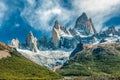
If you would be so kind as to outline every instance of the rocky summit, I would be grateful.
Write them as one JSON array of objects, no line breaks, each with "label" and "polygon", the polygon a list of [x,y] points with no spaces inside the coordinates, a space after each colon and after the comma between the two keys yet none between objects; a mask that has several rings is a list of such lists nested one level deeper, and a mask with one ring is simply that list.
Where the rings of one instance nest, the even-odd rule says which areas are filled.
[{"label": "rocky summit", "polygon": [[30,31],[26,39],[26,44],[27,48],[28,48],[32,51],[37,52],[38,48],[37,47],[37,39],[34,37],[32,32]]},{"label": "rocky summit", "polygon": [[107,28],[109,29],[105,29],[103,28],[100,32],[96,32],[96,30],[93,23],[92,24],[92,19],[88,17],[86,13],[82,13],[81,16],[78,17],[76,21],[75,26],[72,28],[67,28],[59,24],[58,20],[56,20],[52,29],[51,34],[52,32],[51,39],[49,40],[47,40],[47,36],[45,35],[40,39],[35,38],[33,35],[32,31],[29,32],[27,36],[25,44],[24,43],[20,43],[18,39],[13,39],[11,43],[11,45],[17,48],[18,47],[23,48],[27,48],[32,51],[37,52],[39,50],[48,50],[52,49],[53,50],[63,49],[74,50],[72,49],[76,48],[77,44],[81,43],[80,42],[80,41],[84,44],[92,44],[92,45],[100,43],[113,42],[119,42],[120,38],[118,37],[120,36],[119,32],[120,30],[118,29],[117,31],[116,28],[113,26]]},{"label": "rocky summit", "polygon": [[[72,37],[71,33],[69,31],[66,27],[62,27],[56,19],[54,26],[52,30],[52,42],[56,48],[60,48],[61,46],[61,45],[65,44],[63,42],[61,42],[61,39],[65,37],[65,38],[70,37]],[[63,43],[64,44],[60,44],[62,43]],[[62,41],[63,41],[63,40],[62,39]],[[68,41],[69,41],[69,40],[68,39]]]},{"label": "rocky summit", "polygon": [[59,21],[55,21],[55,24],[52,31],[52,41],[54,45],[56,48],[59,47],[59,42],[61,34],[61,30],[62,31],[60,27],[61,27],[58,22]]},{"label": "rocky summit", "polygon": [[83,35],[92,35],[96,33],[96,31],[93,24],[91,19],[88,19],[87,15],[85,14],[87,13],[83,13],[76,21],[75,28],[77,30]]}]

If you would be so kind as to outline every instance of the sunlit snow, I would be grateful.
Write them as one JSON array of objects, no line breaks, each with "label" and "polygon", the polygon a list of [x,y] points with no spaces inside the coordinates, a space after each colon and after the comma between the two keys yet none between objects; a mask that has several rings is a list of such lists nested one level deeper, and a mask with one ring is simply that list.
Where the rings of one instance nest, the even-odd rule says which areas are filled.
[{"label": "sunlit snow", "polygon": [[45,66],[48,68],[52,69],[56,66],[57,66],[61,65],[69,59],[69,54],[70,56],[71,51],[57,50],[52,50],[40,51],[36,53],[28,50],[18,49],[16,50],[22,54],[22,55],[36,63],[40,65]]}]

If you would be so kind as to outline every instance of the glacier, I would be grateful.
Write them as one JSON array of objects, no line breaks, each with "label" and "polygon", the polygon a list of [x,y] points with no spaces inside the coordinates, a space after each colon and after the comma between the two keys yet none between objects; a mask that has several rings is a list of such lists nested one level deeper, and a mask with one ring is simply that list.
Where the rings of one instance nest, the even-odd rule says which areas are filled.
[{"label": "glacier", "polygon": [[25,49],[27,50],[21,49],[17,49],[17,51],[25,57],[40,65],[44,66],[52,70],[57,66],[63,65],[68,59],[69,61],[70,52],[71,54],[72,50],[51,50],[39,51],[35,52]]}]

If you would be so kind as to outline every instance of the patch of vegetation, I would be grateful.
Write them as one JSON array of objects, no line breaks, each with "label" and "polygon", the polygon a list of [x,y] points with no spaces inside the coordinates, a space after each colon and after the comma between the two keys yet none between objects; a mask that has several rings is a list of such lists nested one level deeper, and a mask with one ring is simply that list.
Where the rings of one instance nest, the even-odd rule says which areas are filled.
[{"label": "patch of vegetation", "polygon": [[[71,59],[63,65],[63,67],[59,70],[57,70],[57,72],[64,76],[86,76],[91,79],[96,80],[98,77],[98,79],[100,78],[104,78],[101,80],[109,80],[116,79],[120,79],[120,57],[119,53],[120,53],[118,50],[113,47],[101,47],[103,48],[93,49],[95,48],[84,50],[78,53],[75,57]],[[93,79],[94,78],[96,79]]]},{"label": "patch of vegetation", "polygon": [[36,64],[33,62],[27,59],[18,53],[14,51],[10,53],[11,55],[11,57],[5,58],[0,59],[0,79],[59,79],[63,77],[61,76],[60,75],[49,70]]},{"label": "patch of vegetation", "polygon": [[0,50],[4,50],[4,48],[0,46]]}]

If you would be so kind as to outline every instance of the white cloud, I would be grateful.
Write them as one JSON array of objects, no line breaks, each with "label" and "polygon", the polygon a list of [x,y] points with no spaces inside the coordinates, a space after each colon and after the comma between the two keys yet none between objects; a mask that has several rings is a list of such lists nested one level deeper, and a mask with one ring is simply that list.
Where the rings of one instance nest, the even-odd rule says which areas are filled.
[{"label": "white cloud", "polygon": [[[46,27],[49,27],[49,24],[48,24],[55,15],[60,15],[61,13],[61,9],[57,8],[52,8],[48,10],[39,9],[41,10],[36,11],[36,12],[38,16],[38,20],[39,18],[40,23],[43,28]],[[43,27],[43,26],[44,26],[44,27]]]},{"label": "white cloud", "polygon": [[76,10],[80,10],[80,12],[83,11],[87,13],[89,17],[90,16],[92,18],[96,28],[99,30],[100,30],[100,27],[101,29],[103,23],[107,20],[116,15],[116,11],[118,11],[118,8],[120,4],[120,0],[98,0],[100,1],[96,0],[86,0],[82,1],[84,0],[77,1],[79,0],[74,0],[74,7]]},{"label": "white cloud", "polygon": [[[64,8],[60,6],[59,2],[56,0],[49,0],[51,1],[46,0],[42,0],[40,3],[30,2],[28,2],[33,4],[31,4],[25,8],[21,15],[25,17],[31,25],[32,26],[37,29],[46,30],[44,31],[49,31],[53,25],[49,25],[49,24],[54,17],[56,16],[55,20],[56,19],[58,19],[58,21],[64,25],[65,24],[70,20],[67,19],[70,19],[71,15],[70,16],[70,11],[65,9]],[[40,7],[39,7],[36,9],[34,9],[34,6],[37,4],[41,4]],[[54,19],[53,21],[55,21]]]},{"label": "white cloud", "polygon": [[27,0],[27,1],[30,5],[34,5],[35,4],[35,0]]},{"label": "white cloud", "polygon": [[1,0],[0,3],[0,26],[2,22],[5,14],[6,9],[7,11],[7,7]]},{"label": "white cloud", "polygon": [[[32,26],[37,29],[40,29],[48,31],[50,30],[50,26],[51,27],[54,25],[49,25],[50,22],[55,20],[56,19],[63,25],[64,25],[70,21],[73,20],[73,22],[71,22],[71,24],[73,27],[76,20],[76,18],[80,16],[83,13],[81,12],[86,12],[89,18],[90,17],[91,17],[95,26],[97,30],[101,30],[99,29],[101,28],[103,23],[112,17],[113,17],[117,14],[119,5],[120,5],[120,0],[98,0],[100,1],[96,0],[70,0],[72,4],[72,9],[68,10],[61,6],[60,0],[39,0],[41,1],[36,3],[35,0],[28,0],[29,6],[26,6],[26,7],[22,13],[22,17],[23,15],[28,21],[31,25]],[[38,3],[39,7],[35,8],[34,8]],[[52,20],[53,18],[55,19],[53,20]],[[55,18],[53,17],[57,17]]]}]

